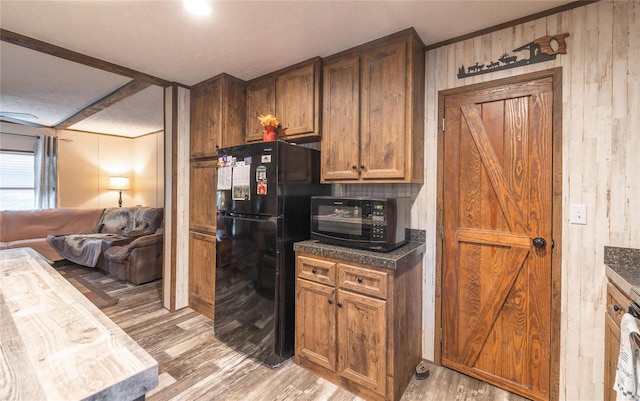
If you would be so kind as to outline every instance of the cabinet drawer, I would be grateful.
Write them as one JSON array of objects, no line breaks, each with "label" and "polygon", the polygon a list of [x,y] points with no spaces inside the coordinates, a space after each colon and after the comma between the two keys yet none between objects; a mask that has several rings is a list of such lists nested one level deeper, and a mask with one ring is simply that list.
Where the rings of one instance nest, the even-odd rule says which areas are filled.
[{"label": "cabinet drawer", "polygon": [[344,264],[339,264],[338,286],[343,289],[349,290],[363,294],[369,295],[384,299],[387,299],[387,273],[363,268]]},{"label": "cabinet drawer", "polygon": [[335,262],[302,256],[298,256],[296,262],[296,267],[297,277],[311,281],[328,285],[335,286],[335,276],[336,264]]},{"label": "cabinet drawer", "polygon": [[607,303],[606,307],[608,315],[614,320],[618,327],[620,326],[620,322],[623,314],[627,312],[629,307],[630,301],[628,297],[623,293],[613,284],[610,281],[608,284],[607,299]]}]

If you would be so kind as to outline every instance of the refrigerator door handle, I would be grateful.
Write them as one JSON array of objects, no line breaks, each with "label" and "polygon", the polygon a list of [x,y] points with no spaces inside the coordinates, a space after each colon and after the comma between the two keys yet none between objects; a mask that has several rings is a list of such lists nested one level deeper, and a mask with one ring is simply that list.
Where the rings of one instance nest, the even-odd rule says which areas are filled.
[{"label": "refrigerator door handle", "polygon": [[247,215],[235,213],[223,212],[225,213],[220,213],[223,218],[229,218],[243,220],[260,222],[264,222],[270,219],[272,217],[268,216],[263,216]]}]

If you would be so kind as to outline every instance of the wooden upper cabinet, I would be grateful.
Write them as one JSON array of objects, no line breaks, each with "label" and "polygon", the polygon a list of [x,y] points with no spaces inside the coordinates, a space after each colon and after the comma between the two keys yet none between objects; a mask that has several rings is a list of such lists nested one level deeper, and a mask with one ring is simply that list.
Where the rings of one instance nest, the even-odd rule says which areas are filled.
[{"label": "wooden upper cabinet", "polygon": [[419,183],[423,182],[424,106],[424,69],[425,57],[424,46],[412,28],[323,59],[323,61],[323,111],[322,182],[387,183],[413,182]]},{"label": "wooden upper cabinet", "polygon": [[216,145],[218,144],[218,139],[220,128],[220,120],[216,118],[216,108],[212,105],[221,103],[221,87],[216,81],[208,84],[193,87],[191,91],[190,104],[191,115],[190,116],[190,128],[191,132],[190,141],[190,152],[191,158],[198,158],[209,157],[217,155]]},{"label": "wooden upper cabinet", "polygon": [[410,110],[406,110],[408,89],[406,85],[407,79],[407,42],[399,42],[366,52],[361,58],[361,86],[360,119],[361,127],[360,172],[363,180],[376,179],[394,179],[403,180],[407,175],[407,170],[410,166],[409,147],[411,127],[407,122]]},{"label": "wooden upper cabinet", "polygon": [[320,77],[320,58],[315,58],[310,62],[306,62],[291,70],[276,76],[276,114],[281,120],[281,125],[286,128],[285,135],[288,141],[308,137],[318,137],[320,120],[320,89],[319,85]]},{"label": "wooden upper cabinet", "polygon": [[265,115],[269,114],[276,115],[275,87],[275,81],[273,77],[269,77],[256,79],[249,82],[247,86],[246,101],[246,108],[247,112],[246,121],[246,142],[262,141],[263,127],[257,117],[260,115]]},{"label": "wooden upper cabinet", "polygon": [[322,180],[358,180],[359,152],[360,147],[359,116],[359,92],[359,56],[335,59],[325,63],[323,67],[324,78],[323,83],[323,134],[321,159],[322,157]]},{"label": "wooden upper cabinet", "polygon": [[277,116],[282,127],[286,129],[283,136],[279,138],[287,141],[302,142],[318,141],[320,137],[321,98],[320,91],[321,73],[321,59],[317,57],[255,79],[249,82],[247,89],[247,117],[246,122],[247,142],[261,141],[263,128],[258,119],[258,115],[271,114]]},{"label": "wooden upper cabinet", "polygon": [[190,119],[191,128],[190,145],[190,155],[192,159],[216,157],[218,148],[243,144],[245,136],[244,131],[245,101],[245,85],[243,81],[226,74],[222,74],[195,85],[191,88],[190,105],[191,112]]}]

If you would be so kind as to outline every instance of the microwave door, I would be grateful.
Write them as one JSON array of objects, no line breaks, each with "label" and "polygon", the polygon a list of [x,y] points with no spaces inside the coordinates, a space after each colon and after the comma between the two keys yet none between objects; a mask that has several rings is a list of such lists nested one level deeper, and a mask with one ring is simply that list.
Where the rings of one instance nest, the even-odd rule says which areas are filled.
[{"label": "microwave door", "polygon": [[361,239],[365,236],[367,236],[371,225],[371,217],[351,217],[339,215],[320,215],[313,218],[316,219],[314,226],[317,227],[318,232],[336,236],[348,239]]}]

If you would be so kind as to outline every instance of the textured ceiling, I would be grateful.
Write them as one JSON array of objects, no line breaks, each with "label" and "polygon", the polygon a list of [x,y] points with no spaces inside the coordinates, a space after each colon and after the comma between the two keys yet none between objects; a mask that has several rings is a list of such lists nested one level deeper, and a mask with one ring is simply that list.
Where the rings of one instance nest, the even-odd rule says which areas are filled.
[{"label": "textured ceiling", "polygon": [[31,121],[48,126],[55,125],[65,118],[75,113],[128,82],[128,78],[31,50],[4,42],[0,42],[1,71],[0,69],[1,84],[0,111],[27,112],[36,115],[39,119]]},{"label": "textured ceiling", "polygon": [[[524,0],[476,1],[212,1],[213,13],[209,18],[196,18],[187,14],[179,1],[19,1],[1,0],[0,5],[0,26],[4,29],[160,78],[190,86],[223,72],[247,80],[315,56],[325,56],[409,27],[414,27],[424,42],[428,45],[562,5],[570,1],[530,1]],[[0,50],[0,110],[35,113],[45,125],[59,122],[128,81],[128,79],[46,56],[19,54],[31,52],[5,43]],[[162,90],[152,87],[70,128],[130,136],[162,129]]]}]

